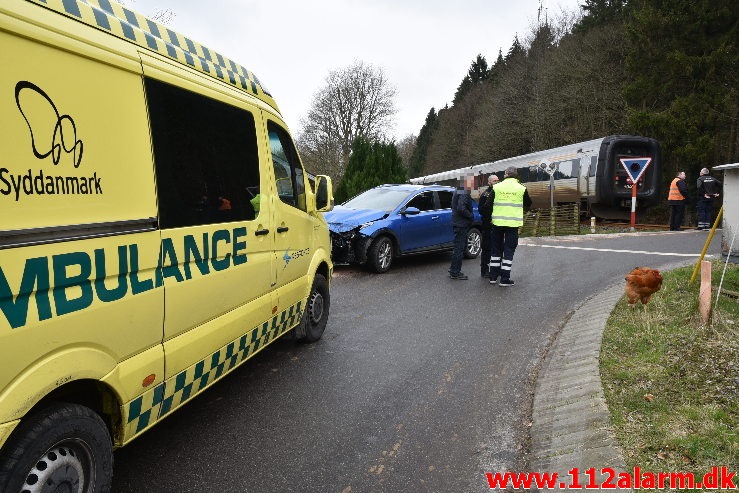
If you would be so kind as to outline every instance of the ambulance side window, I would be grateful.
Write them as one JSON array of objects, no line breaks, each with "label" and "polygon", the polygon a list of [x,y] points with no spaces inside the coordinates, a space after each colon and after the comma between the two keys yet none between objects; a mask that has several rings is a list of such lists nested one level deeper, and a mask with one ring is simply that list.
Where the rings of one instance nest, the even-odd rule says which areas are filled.
[{"label": "ambulance side window", "polygon": [[269,138],[278,195],[281,201],[306,212],[305,189],[305,183],[303,170],[293,143],[286,131],[269,120],[268,125]]},{"label": "ambulance side window", "polygon": [[260,176],[254,115],[247,111],[153,79],[145,78],[145,86],[150,120],[156,175],[160,225],[161,229],[254,219],[258,213]]}]

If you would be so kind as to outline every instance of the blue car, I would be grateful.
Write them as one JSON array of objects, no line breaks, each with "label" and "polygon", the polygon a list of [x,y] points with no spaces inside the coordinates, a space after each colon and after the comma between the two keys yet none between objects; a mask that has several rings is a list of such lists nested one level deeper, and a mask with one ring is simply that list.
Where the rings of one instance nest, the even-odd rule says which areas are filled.
[{"label": "blue car", "polygon": [[[453,238],[451,202],[454,188],[449,186],[404,184],[400,185],[381,185],[360,194],[325,214],[332,240],[332,261],[337,264],[361,264],[378,273],[387,272],[395,258],[406,255],[449,250],[453,250]],[[473,200],[474,222],[469,230],[465,258],[476,258],[480,251],[480,216]]]}]

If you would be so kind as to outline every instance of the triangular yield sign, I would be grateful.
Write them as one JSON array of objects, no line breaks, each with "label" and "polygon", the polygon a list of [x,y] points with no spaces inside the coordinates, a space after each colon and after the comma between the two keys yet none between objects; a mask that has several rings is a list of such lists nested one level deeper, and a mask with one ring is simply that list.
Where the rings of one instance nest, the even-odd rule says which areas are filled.
[{"label": "triangular yield sign", "polygon": [[625,158],[619,159],[622,165],[629,175],[633,183],[637,184],[636,183],[649,165],[653,159],[650,157],[641,157],[639,158]]}]

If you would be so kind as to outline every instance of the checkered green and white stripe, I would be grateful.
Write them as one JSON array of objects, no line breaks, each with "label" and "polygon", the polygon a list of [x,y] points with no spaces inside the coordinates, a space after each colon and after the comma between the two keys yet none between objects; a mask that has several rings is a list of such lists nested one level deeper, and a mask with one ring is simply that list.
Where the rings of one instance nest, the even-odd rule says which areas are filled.
[{"label": "checkered green and white stripe", "polygon": [[52,10],[150,50],[157,52],[208,75],[225,82],[264,101],[277,110],[277,106],[271,96],[254,74],[239,64],[169,28],[111,0],[27,0],[32,3],[44,6]]},{"label": "checkered green and white stripe", "polygon": [[203,359],[123,406],[123,410],[126,427],[124,440],[127,441],[151,426],[201,391],[254,355],[287,331],[298,324],[302,315],[303,303],[299,302],[278,314],[259,326],[255,327],[240,337]]}]

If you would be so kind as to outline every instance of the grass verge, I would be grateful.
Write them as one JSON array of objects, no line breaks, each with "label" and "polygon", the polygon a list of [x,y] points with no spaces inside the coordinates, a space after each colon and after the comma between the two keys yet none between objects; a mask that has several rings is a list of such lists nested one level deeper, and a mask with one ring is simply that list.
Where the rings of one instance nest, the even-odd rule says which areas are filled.
[{"label": "grass verge", "polygon": [[[605,394],[615,430],[629,469],[638,466],[644,471],[659,472],[682,471],[694,473],[696,478],[701,477],[715,466],[726,466],[736,472],[739,464],[739,299],[721,294],[711,325],[704,325],[698,314],[699,279],[691,285],[689,281],[693,267],[663,273],[663,287],[647,306],[630,307],[623,298],[615,308],[604,331],[600,359],[600,369]],[[721,289],[739,293],[739,266],[729,265]],[[713,267],[714,286],[713,305],[724,264],[716,262]]]}]

